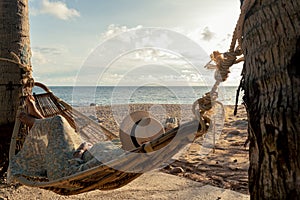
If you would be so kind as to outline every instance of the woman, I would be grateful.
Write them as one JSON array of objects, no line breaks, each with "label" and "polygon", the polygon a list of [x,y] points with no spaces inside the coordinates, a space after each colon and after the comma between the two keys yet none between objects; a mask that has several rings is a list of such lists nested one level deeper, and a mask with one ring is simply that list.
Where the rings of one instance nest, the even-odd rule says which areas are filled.
[{"label": "woman", "polygon": [[91,168],[113,159],[125,152],[111,142],[103,142],[93,145],[82,141],[80,137],[64,118],[60,115],[50,118],[44,118],[35,106],[35,101],[33,96],[27,96],[26,101],[28,114],[22,112],[19,116],[19,120],[30,127],[30,131],[24,142],[22,149],[11,159],[8,174],[9,181],[12,182],[15,176],[22,175],[40,177],[46,177],[50,180],[54,180],[66,176]]}]

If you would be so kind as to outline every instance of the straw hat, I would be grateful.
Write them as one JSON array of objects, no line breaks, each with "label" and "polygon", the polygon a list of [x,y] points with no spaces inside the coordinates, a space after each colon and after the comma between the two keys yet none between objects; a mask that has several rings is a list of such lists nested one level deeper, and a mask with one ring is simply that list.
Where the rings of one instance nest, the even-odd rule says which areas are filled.
[{"label": "straw hat", "polygon": [[123,121],[120,126],[120,139],[122,144],[122,148],[125,150],[129,151],[134,149],[140,146],[144,143],[149,141],[164,133],[164,129],[163,125],[152,116],[151,116],[149,112],[143,111],[136,111],[125,117]]}]

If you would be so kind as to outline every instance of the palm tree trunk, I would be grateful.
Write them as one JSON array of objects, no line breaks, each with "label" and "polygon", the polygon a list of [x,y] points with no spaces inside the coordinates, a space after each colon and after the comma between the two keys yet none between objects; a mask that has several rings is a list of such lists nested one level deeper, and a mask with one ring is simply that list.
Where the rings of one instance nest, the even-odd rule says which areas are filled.
[{"label": "palm tree trunk", "polygon": [[245,92],[244,100],[248,114],[249,122],[248,129],[250,144],[249,191],[250,189],[251,199],[300,199],[300,105],[299,101],[300,95],[300,1],[294,0],[256,0],[255,4],[246,16],[243,32],[243,50],[246,61],[244,65],[243,74],[244,79],[243,88]]},{"label": "palm tree trunk", "polygon": [[[30,50],[29,28],[28,7],[28,0],[0,0],[0,57],[3,58],[13,59],[9,52],[14,52],[21,60],[22,64],[30,64],[31,51]],[[0,174],[5,171],[7,165],[9,144],[12,132],[13,125],[15,120],[16,110],[19,104],[19,97],[21,94],[21,82],[22,76],[25,72],[20,69],[18,65],[3,61],[0,61],[0,113],[1,111],[0,120],[0,162]]]}]

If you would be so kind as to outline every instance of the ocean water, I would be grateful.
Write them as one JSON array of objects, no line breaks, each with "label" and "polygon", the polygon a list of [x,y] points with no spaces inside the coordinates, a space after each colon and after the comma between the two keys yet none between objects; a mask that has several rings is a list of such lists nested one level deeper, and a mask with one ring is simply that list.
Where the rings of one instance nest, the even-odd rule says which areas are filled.
[{"label": "ocean water", "polygon": [[[202,86],[189,87],[183,86],[170,86],[166,87],[158,86],[144,86],[140,87],[130,86],[100,86],[96,87],[84,86],[75,87],[69,86],[52,86],[50,88],[54,94],[68,103],[74,106],[89,106],[94,104],[97,105],[105,105],[128,104],[144,103],[161,104],[192,104],[196,100],[201,97],[207,92],[210,91],[210,87]],[[218,100],[222,102],[225,105],[234,105],[235,103],[237,86],[220,87]],[[34,88],[34,93],[41,93],[41,89]],[[241,98],[243,94],[241,92],[239,100],[239,104],[241,104]]]}]

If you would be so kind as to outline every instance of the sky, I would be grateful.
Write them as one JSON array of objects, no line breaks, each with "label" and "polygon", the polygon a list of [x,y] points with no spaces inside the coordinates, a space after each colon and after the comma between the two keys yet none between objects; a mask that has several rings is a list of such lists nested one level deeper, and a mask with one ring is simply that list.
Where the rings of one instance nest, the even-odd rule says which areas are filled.
[{"label": "sky", "polygon": [[[212,81],[213,71],[202,68],[209,60],[209,55],[215,50],[222,52],[228,50],[233,32],[240,12],[240,1],[234,0],[100,0],[29,0],[30,27],[33,73],[35,80],[51,86],[78,85],[204,85]],[[233,67],[225,85],[238,85],[240,80],[241,64]]]}]

